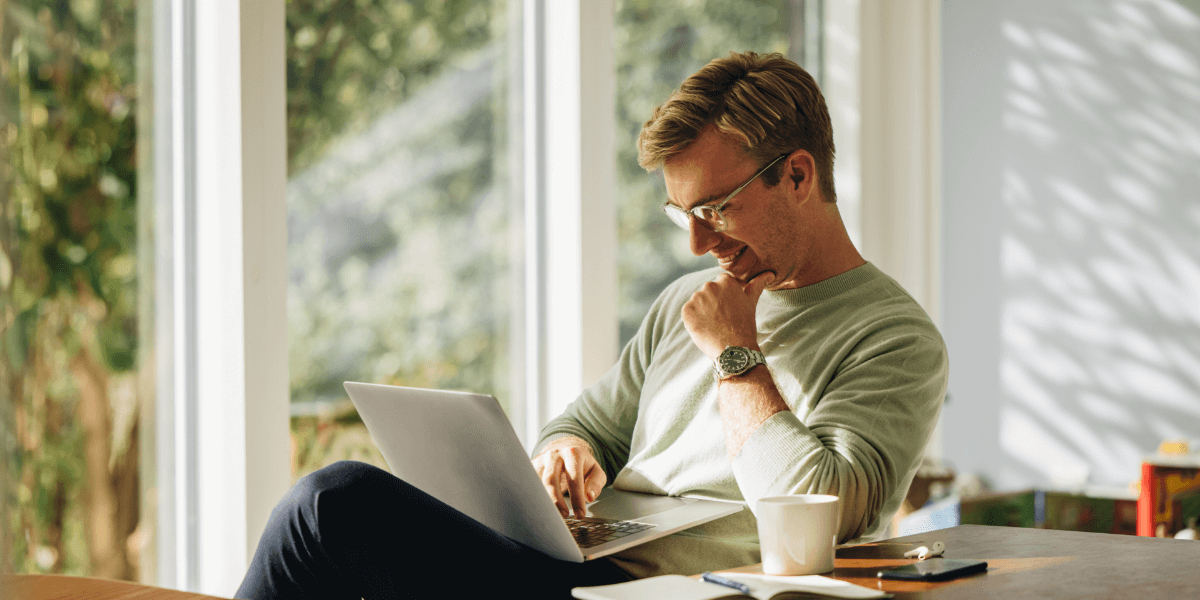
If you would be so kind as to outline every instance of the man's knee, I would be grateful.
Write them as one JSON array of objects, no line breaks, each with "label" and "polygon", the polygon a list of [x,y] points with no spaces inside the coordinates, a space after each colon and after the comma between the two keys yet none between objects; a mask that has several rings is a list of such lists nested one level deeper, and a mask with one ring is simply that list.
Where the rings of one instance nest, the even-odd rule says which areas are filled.
[{"label": "man's knee", "polygon": [[360,493],[370,494],[370,488],[376,487],[385,477],[392,477],[387,472],[368,464],[354,461],[340,461],[303,476],[284,496],[276,507],[275,512],[289,521],[296,517],[310,516],[315,517],[318,497],[329,498],[331,492],[336,492],[335,496],[354,496]]},{"label": "man's knee", "polygon": [[306,498],[312,498],[321,493],[332,491],[372,485],[391,477],[386,471],[365,463],[354,461],[339,461],[309,474],[299,480],[293,489]]}]

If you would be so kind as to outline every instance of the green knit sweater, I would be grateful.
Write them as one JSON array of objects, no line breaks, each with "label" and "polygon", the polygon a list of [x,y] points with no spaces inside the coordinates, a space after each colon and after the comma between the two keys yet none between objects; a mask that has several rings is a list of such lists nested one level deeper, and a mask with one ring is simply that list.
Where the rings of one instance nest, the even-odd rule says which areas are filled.
[{"label": "green knit sweater", "polygon": [[613,368],[543,429],[535,455],[552,439],[569,435],[587,439],[614,487],[633,491],[746,502],[750,509],[622,552],[611,559],[637,578],[667,573],[691,574],[759,562],[756,523],[752,512],[757,498],[792,493],[834,494],[842,499],[840,541],[869,541],[882,536],[905,495],[940,412],[946,387],[948,364],[944,343],[929,317],[897,283],[870,263],[806,288],[763,292],[756,311],[759,342],[776,385],[791,410],[773,414],[749,437],[735,459],[728,458],[718,406],[718,392],[711,361],[695,347],[681,320],[681,309],[695,291],[721,271],[712,269],[683,276],[662,293]]}]

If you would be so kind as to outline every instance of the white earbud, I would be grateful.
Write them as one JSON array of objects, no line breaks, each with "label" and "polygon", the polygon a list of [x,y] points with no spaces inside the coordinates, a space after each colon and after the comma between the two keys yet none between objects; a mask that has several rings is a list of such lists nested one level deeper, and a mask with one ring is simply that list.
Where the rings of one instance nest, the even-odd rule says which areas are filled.
[{"label": "white earbud", "polygon": [[923,560],[930,558],[942,556],[945,550],[944,542],[937,541],[928,546],[921,546],[905,553],[903,557],[910,558],[915,557],[919,560]]}]

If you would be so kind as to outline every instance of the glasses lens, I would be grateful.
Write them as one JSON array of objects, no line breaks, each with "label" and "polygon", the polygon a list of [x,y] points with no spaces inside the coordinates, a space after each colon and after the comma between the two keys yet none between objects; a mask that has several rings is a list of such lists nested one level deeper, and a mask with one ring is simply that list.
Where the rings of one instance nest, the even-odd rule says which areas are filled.
[{"label": "glasses lens", "polygon": [[714,231],[722,231],[725,227],[725,223],[720,212],[713,207],[709,206],[701,206],[693,211],[696,216],[698,221],[707,228]]},{"label": "glasses lens", "polygon": [[689,229],[689,214],[675,206],[668,203],[661,206],[663,211],[676,225],[685,230]]}]

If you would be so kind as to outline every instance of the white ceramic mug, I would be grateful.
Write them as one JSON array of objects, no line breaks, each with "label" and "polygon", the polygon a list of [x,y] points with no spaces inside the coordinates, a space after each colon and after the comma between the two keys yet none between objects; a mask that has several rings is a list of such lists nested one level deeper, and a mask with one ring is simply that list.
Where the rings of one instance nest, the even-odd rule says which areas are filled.
[{"label": "white ceramic mug", "polygon": [[840,523],[840,501],[837,496],[827,495],[803,494],[795,495],[764,497],[757,502],[757,517],[763,572],[772,575],[806,575],[826,573],[834,570],[834,551]]}]

